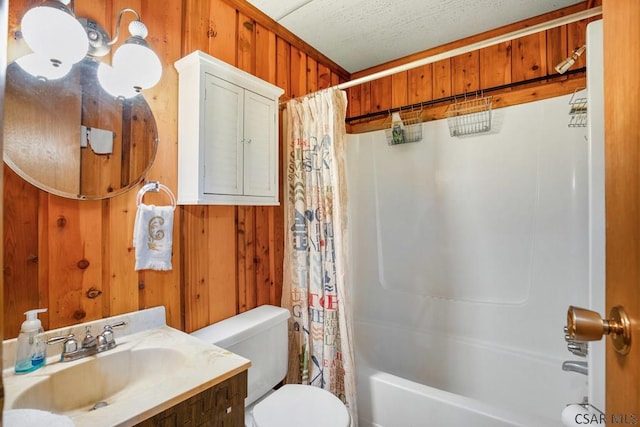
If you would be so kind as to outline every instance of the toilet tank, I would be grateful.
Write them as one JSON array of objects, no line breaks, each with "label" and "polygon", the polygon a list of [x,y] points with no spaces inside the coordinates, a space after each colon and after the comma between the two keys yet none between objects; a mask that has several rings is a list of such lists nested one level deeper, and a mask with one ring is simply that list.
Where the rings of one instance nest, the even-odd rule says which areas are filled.
[{"label": "toilet tank", "polygon": [[246,406],[250,405],[278,384],[286,376],[288,361],[288,339],[287,322],[290,315],[288,309],[267,305],[263,305],[195,331],[191,335],[251,360],[251,366],[248,371],[248,395],[245,401]]}]

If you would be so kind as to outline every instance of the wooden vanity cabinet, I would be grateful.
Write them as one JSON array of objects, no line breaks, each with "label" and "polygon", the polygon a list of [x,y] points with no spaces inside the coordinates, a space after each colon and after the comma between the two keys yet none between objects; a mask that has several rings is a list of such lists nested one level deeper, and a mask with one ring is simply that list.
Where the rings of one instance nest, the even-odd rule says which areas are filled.
[{"label": "wooden vanity cabinet", "polygon": [[246,370],[154,416],[138,424],[139,427],[176,427],[180,426],[199,427],[233,427],[244,426],[244,402],[247,395],[247,372]]}]

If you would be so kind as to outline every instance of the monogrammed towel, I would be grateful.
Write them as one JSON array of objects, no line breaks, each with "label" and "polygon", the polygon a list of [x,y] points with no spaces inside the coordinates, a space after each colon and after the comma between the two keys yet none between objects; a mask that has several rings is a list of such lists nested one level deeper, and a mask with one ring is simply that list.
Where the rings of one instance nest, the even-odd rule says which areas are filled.
[{"label": "monogrammed towel", "polygon": [[133,245],[135,248],[135,270],[153,269],[154,270],[172,270],[172,240],[174,209],[172,206],[163,206],[147,205],[140,203],[138,207],[134,225]]}]

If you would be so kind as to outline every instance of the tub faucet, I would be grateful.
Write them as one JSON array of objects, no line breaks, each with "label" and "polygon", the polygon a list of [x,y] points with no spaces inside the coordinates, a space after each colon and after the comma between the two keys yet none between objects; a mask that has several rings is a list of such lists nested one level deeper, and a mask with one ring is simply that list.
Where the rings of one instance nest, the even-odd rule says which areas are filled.
[{"label": "tub faucet", "polygon": [[570,371],[579,373],[584,375],[588,375],[588,363],[585,361],[564,361],[562,365],[562,371]]}]

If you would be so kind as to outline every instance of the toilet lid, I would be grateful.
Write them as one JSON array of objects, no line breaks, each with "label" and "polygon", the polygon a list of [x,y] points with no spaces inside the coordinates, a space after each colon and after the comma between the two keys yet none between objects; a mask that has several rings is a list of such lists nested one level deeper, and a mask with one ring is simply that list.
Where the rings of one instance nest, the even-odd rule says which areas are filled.
[{"label": "toilet lid", "polygon": [[253,410],[253,415],[256,425],[260,427],[298,427],[302,425],[306,427],[348,427],[350,418],[347,409],[340,399],[328,391],[314,386],[291,384],[286,384],[256,405]]}]

